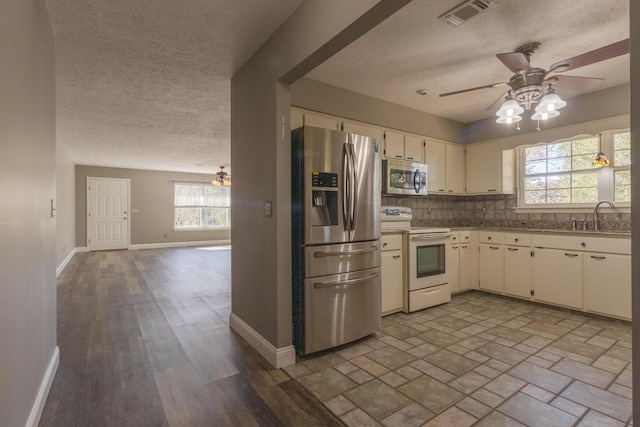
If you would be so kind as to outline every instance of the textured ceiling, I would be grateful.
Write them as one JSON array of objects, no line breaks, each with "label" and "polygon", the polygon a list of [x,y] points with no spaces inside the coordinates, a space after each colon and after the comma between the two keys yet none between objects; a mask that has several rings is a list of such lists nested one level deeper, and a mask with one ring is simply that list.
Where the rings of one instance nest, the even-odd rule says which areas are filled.
[{"label": "textured ceiling", "polygon": [[82,0],[47,0],[54,30],[56,47],[57,117],[57,140],[65,145],[76,164],[191,172],[212,173],[230,162],[230,78],[299,5],[303,0],[271,0],[267,2],[251,0]]},{"label": "textured ceiling", "polygon": [[[230,78],[298,6],[303,0],[187,0],[48,0],[56,42],[57,120],[58,141],[66,146],[76,164],[192,172],[209,174],[230,163]],[[494,0],[499,5],[455,29],[436,19],[462,0],[416,0],[310,73],[309,78],[465,123],[494,115],[487,107],[502,95],[501,87],[439,99],[439,93],[508,80],[512,73],[493,56],[497,53],[513,51],[518,45],[539,40],[543,47],[532,57],[532,65],[547,69],[550,64],[628,37],[628,0]],[[606,78],[600,89],[630,81],[628,55],[567,73]],[[427,96],[416,95],[416,90],[426,88]],[[558,91],[563,98],[579,94]]]},{"label": "textured ceiling", "polygon": [[[458,27],[450,26],[436,18],[463,2],[460,0],[413,0],[407,6],[307,75],[312,79],[465,123],[493,116],[499,105],[487,110],[505,91],[505,86],[441,98],[438,94],[500,82],[507,82],[513,74],[496,58],[494,54],[514,51],[518,46],[535,41],[543,43],[541,49],[531,57],[532,66],[548,69],[551,64],[621,40],[629,37],[629,0],[493,0],[498,4]],[[604,83],[591,90],[599,90],[629,82],[629,54],[563,74],[605,78]],[[561,97],[572,97],[584,92],[557,90]],[[428,95],[422,96],[415,92],[420,89],[427,89]]]}]

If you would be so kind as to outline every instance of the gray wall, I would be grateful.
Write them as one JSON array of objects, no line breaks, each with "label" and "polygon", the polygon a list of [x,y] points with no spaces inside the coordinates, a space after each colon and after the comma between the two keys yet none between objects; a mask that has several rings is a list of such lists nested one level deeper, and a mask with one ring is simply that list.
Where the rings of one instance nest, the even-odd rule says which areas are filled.
[{"label": "gray wall", "polygon": [[[291,99],[288,85],[296,80],[407,3],[409,0],[362,0],[345,2],[340,0],[306,0],[231,80],[231,154],[234,173],[234,196],[232,200],[232,312],[275,347],[281,348],[292,345],[291,304],[290,161],[290,144],[289,123]],[[274,202],[273,218],[263,217],[263,204],[266,199]],[[251,260],[253,268],[247,268],[246,260]]]},{"label": "gray wall", "polygon": [[446,140],[454,142],[462,142],[465,126],[460,123],[410,108],[353,92],[310,79],[304,78],[295,82],[291,87],[292,105],[303,108],[376,125]]},{"label": "gray wall", "polygon": [[64,144],[58,142],[56,148],[56,193],[57,197],[56,204],[56,265],[60,266],[65,259],[73,250],[76,246],[76,234],[75,229],[76,225],[75,186],[75,165],[71,159],[70,155]]},{"label": "gray wall", "polygon": [[[87,177],[121,178],[130,180],[130,191],[131,209],[137,208],[139,212],[129,216],[131,222],[130,244],[142,244],[188,242],[193,242],[213,240],[230,240],[230,230],[196,231],[173,231],[174,186],[172,181],[209,182],[214,178],[210,175],[115,168],[77,165],[75,171],[76,217],[76,247],[87,247],[87,211],[86,188]],[[232,188],[232,199],[236,191]],[[168,238],[163,238],[166,232]]]},{"label": "gray wall", "polygon": [[0,4],[0,77],[0,140],[3,148],[0,157],[0,259],[0,426],[24,426],[27,422],[48,365],[55,354],[56,344],[55,221],[50,215],[50,199],[55,198],[56,190],[55,96],[54,45],[53,35],[45,2],[40,0],[3,0]]}]

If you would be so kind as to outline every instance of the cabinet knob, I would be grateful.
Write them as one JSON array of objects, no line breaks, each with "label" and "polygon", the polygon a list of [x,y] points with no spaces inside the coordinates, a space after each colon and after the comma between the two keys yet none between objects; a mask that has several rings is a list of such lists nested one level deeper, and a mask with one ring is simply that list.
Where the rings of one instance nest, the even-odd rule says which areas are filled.
[{"label": "cabinet knob", "polygon": [[581,245],[582,247],[586,247],[586,243],[584,242],[582,242]]},{"label": "cabinet knob", "polygon": [[384,242],[383,245],[383,247],[386,247],[387,246],[387,242]]},{"label": "cabinet knob", "polygon": [[491,236],[490,237],[489,235],[488,240],[491,240]]},{"label": "cabinet knob", "polygon": [[520,240],[517,238],[515,238],[515,242],[518,242]]}]

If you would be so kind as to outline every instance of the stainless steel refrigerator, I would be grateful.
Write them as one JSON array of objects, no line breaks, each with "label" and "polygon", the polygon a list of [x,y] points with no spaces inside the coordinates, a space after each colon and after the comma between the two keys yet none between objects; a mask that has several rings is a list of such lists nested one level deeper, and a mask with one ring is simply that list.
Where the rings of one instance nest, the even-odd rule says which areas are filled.
[{"label": "stainless steel refrigerator", "polygon": [[326,129],[306,126],[292,131],[292,279],[294,344],[298,355],[309,354],[346,343],[371,334],[380,328],[380,174],[379,141],[368,137]]}]

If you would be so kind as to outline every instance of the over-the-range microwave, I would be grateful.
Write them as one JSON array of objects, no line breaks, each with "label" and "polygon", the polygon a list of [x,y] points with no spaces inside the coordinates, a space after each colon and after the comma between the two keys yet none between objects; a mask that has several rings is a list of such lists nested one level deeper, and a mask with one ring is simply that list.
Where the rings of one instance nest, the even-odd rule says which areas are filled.
[{"label": "over-the-range microwave", "polygon": [[382,162],[383,166],[382,181],[382,193],[390,195],[427,195],[427,165],[421,163],[404,160],[388,159]]}]

